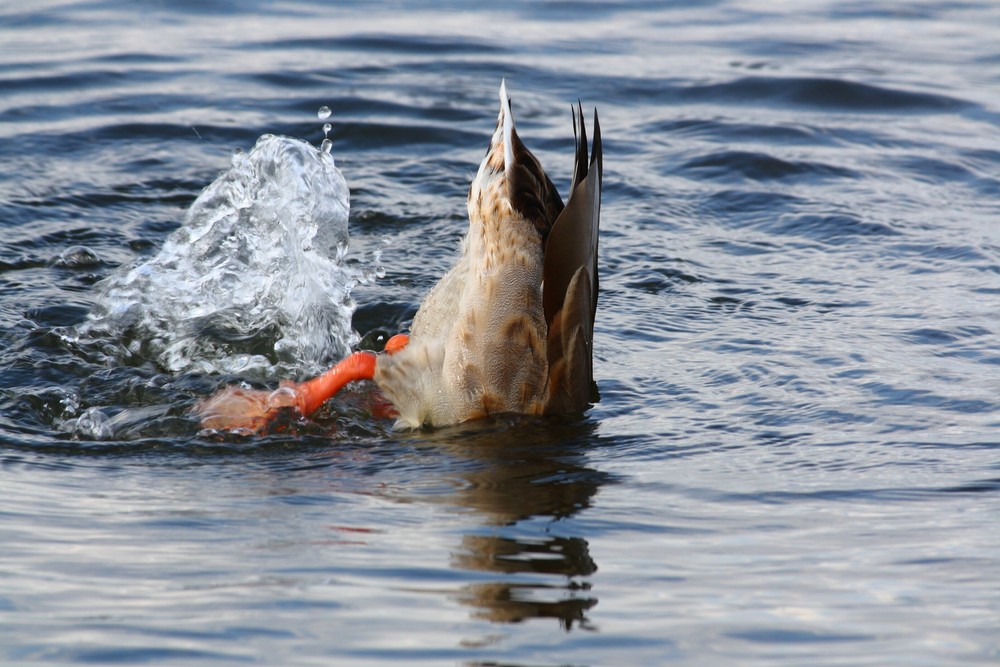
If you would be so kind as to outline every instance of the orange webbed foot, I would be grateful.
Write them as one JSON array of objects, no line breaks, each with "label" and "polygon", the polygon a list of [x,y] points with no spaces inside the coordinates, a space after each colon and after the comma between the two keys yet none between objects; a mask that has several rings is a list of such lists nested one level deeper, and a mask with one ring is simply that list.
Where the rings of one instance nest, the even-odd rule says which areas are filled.
[{"label": "orange webbed foot", "polygon": [[241,387],[227,387],[197,405],[195,411],[201,419],[201,428],[238,432],[259,432],[265,429],[283,408],[297,408],[296,396],[294,387],[284,385],[275,391],[245,389]]},{"label": "orange webbed foot", "polygon": [[387,341],[384,348],[385,352],[389,354],[394,354],[405,348],[409,342],[409,336],[406,334],[396,334]]}]

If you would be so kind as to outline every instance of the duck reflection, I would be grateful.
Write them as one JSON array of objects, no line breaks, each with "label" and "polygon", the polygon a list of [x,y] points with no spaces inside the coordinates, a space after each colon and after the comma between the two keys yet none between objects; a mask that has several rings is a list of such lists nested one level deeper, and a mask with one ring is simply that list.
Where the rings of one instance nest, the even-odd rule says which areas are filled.
[{"label": "duck reflection", "polygon": [[593,424],[516,421],[496,422],[486,431],[480,423],[475,430],[458,427],[438,432],[435,437],[458,462],[462,486],[446,501],[480,514],[485,520],[475,532],[464,535],[452,558],[451,567],[469,571],[497,573],[492,581],[470,584],[458,591],[457,600],[475,608],[474,617],[502,623],[517,623],[532,618],[555,618],[564,629],[588,625],[586,611],[598,603],[587,578],[598,570],[586,541],[566,519],[588,506],[607,476],[586,466],[586,450],[594,442]]}]

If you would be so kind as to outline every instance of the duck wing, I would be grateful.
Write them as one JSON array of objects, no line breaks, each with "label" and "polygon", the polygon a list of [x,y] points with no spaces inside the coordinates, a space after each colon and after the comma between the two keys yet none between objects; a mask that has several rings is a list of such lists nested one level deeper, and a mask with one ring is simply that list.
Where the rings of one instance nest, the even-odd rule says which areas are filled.
[{"label": "duck wing", "polygon": [[588,146],[582,106],[578,103],[573,115],[576,149],[573,180],[567,204],[553,224],[545,244],[543,278],[543,303],[547,332],[548,383],[545,413],[552,414],[581,412],[598,399],[592,366],[594,322],[598,295],[598,238],[603,170],[603,155],[599,122],[596,109],[594,115],[592,151],[588,161]]}]

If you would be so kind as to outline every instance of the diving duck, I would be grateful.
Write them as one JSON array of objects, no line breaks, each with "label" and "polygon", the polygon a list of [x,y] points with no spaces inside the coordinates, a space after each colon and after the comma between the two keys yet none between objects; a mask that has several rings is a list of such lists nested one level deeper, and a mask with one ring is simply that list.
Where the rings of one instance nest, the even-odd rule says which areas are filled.
[{"label": "diving duck", "polygon": [[594,111],[593,142],[589,157],[582,105],[572,109],[576,145],[574,171],[566,205],[534,155],[523,144],[517,132],[505,83],[501,83],[499,113],[496,128],[468,195],[469,228],[457,263],[427,294],[416,313],[409,335],[398,334],[389,340],[384,353],[355,352],[325,374],[300,384],[285,383],[274,392],[227,388],[196,407],[204,429],[261,431],[280,410],[291,408],[304,416],[312,413],[349,381],[373,380],[395,410],[398,428],[448,425],[502,413],[537,415],[582,413],[596,396],[592,365],[594,321],[598,294],[597,254],[602,180],[602,147],[598,116]]}]

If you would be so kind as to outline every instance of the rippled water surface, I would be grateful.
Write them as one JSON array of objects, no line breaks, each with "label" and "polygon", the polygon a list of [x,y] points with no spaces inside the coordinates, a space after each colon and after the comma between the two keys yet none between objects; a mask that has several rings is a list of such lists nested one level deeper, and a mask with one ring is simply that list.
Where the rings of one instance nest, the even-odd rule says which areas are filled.
[{"label": "rippled water surface", "polygon": [[[0,6],[0,661],[6,664],[915,665],[985,665],[1000,662],[1000,8],[994,2],[507,2],[488,8],[463,3],[157,2],[41,0]],[[369,412],[370,390],[355,387],[312,422],[261,438],[226,438],[199,431],[190,406],[221,385],[241,380],[272,386],[283,373],[303,376],[334,360],[357,335],[285,356],[279,341],[315,330],[325,316],[283,316],[171,323],[190,328],[162,333],[134,326],[96,327],[110,278],[158,257],[200,192],[267,133],[319,144],[325,137],[317,109],[331,107],[333,154],[351,189],[350,234],[338,311],[354,332],[405,330],[424,293],[450,265],[465,224],[464,198],[496,119],[496,88],[506,76],[522,136],[564,192],[572,170],[571,102],[599,108],[606,143],[595,371],[602,399],[582,420],[500,420],[437,431],[399,433]],[[160,354],[174,333],[259,363],[169,365]],[[265,262],[258,279],[307,277],[301,263]],[[154,296],[185,297],[179,277]]]}]

